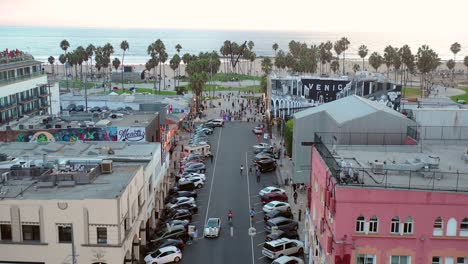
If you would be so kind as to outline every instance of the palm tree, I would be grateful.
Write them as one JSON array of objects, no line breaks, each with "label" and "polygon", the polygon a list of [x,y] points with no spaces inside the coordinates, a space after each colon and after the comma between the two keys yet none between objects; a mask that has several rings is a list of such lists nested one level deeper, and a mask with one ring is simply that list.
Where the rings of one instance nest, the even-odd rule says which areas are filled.
[{"label": "palm tree", "polygon": [[353,66],[353,70],[355,73],[360,70],[360,68],[359,64],[354,64]]},{"label": "palm tree", "polygon": [[[276,62],[277,51],[279,47],[280,46],[276,43],[275,42],[272,46],[273,51],[274,49],[275,55],[275,60]],[[276,64],[275,62],[274,67]]]},{"label": "palm tree", "polygon": [[170,67],[174,72],[174,88],[176,88],[176,70],[179,68],[181,60],[180,56],[177,54],[175,54],[172,58],[169,63]]},{"label": "palm tree", "polygon": [[416,57],[416,65],[418,69],[421,74],[421,87],[426,94],[432,81],[433,77],[431,73],[440,65],[440,59],[437,53],[432,50],[429,46],[423,44],[418,50]]},{"label": "palm tree", "polygon": [[91,72],[91,79],[93,79],[93,71],[92,66],[93,56],[95,52],[96,49],[94,45],[90,44],[86,47],[86,52],[88,56],[88,57],[90,60],[90,67],[88,67]]},{"label": "palm tree", "polygon": [[117,71],[121,64],[121,61],[116,57],[115,57],[112,62],[112,65],[116,71]]},{"label": "palm tree", "polygon": [[374,52],[370,55],[369,60],[369,64],[375,69],[376,73],[377,71],[382,64],[383,63],[383,59],[381,55],[376,52]]},{"label": "palm tree", "polygon": [[451,45],[450,49],[454,55],[454,59],[453,60],[455,64],[452,70],[451,69],[452,75],[452,83],[454,80],[454,69],[456,65],[456,55],[461,49],[461,45],[457,42],[456,42]]},{"label": "palm tree", "polygon": [[[338,60],[340,55],[343,52],[342,47],[341,40],[337,40],[334,44],[333,46],[334,50],[337,55]],[[332,70],[335,74],[337,72],[332,69]],[[336,66],[336,63],[335,64]],[[339,66],[339,63],[338,64]],[[330,66],[331,68],[331,65]]]},{"label": "palm tree", "polygon": [[125,52],[129,49],[129,45],[127,41],[125,40],[121,42],[120,47],[123,51],[122,58],[122,66],[121,73],[122,89],[124,89],[124,62]]},{"label": "palm tree", "polygon": [[368,49],[366,45],[361,45],[359,48],[358,55],[359,53],[359,55],[362,59],[362,70],[365,70],[364,60],[368,53]]},{"label": "palm tree", "polygon": [[384,53],[384,57],[383,55],[384,61],[385,65],[386,63],[387,71],[387,78],[389,78],[389,72],[390,68],[393,64],[394,56],[395,49],[390,45],[386,47],[385,46]]},{"label": "palm tree", "polygon": [[342,37],[339,42],[341,47],[341,51],[343,52],[343,63],[342,67],[343,69],[342,74],[345,75],[345,53],[346,51],[349,47],[350,42],[349,41],[346,37]]},{"label": "palm tree", "polygon": [[395,84],[398,80],[397,79],[397,74],[400,69],[402,63],[401,54],[401,53],[398,48],[395,48],[395,51],[393,53],[393,63],[395,74]]},{"label": "palm tree", "polygon": [[453,73],[455,66],[455,61],[452,59],[451,59],[447,61],[446,64],[447,67],[450,72],[452,72],[452,78],[451,82],[453,88],[454,86],[454,82],[452,81],[454,81],[453,77]]},{"label": "palm tree", "polygon": [[273,64],[272,63],[270,58],[266,57],[262,60],[261,64],[261,68],[264,74],[267,75],[271,72]]},{"label": "palm tree", "polygon": [[[178,82],[177,86],[180,85],[180,58],[181,60],[180,56],[180,52],[182,48],[183,47],[179,44],[178,43],[175,47],[176,50],[179,57],[179,62],[177,72],[177,84]],[[174,86],[176,85],[174,82]]]},{"label": "palm tree", "polygon": [[86,51],[82,46],[78,46],[75,52],[76,52],[76,55],[77,65],[81,66],[80,67],[80,81],[83,81],[82,66],[83,62],[88,60],[88,56]]},{"label": "palm tree", "polygon": [[166,88],[165,80],[166,78],[165,69],[164,65],[168,58],[168,56],[167,52],[163,51],[160,58],[161,63],[163,66],[162,65],[163,70],[163,74],[162,72],[164,85],[164,91]]},{"label": "palm tree", "polygon": [[50,64],[52,68],[52,73],[54,76],[54,66],[55,58],[53,56],[49,56],[51,57],[48,57],[48,61]]},{"label": "palm tree", "polygon": [[114,53],[114,49],[112,45],[110,43],[106,43],[102,48],[104,56],[104,63],[103,65],[104,67],[109,69],[108,76],[109,83],[111,82],[110,80],[112,68],[111,70],[111,63],[110,58],[113,53]]},{"label": "palm tree", "polygon": [[330,69],[336,74],[339,70],[339,66],[340,67],[338,59],[334,60],[333,60],[330,65]]},{"label": "palm tree", "polygon": [[[64,52],[64,57],[66,60],[67,56],[67,51],[70,46],[69,42],[65,39],[60,42],[60,47]],[[64,67],[64,71],[66,76],[67,90],[69,89],[68,82],[68,77],[66,61],[63,63]]]}]

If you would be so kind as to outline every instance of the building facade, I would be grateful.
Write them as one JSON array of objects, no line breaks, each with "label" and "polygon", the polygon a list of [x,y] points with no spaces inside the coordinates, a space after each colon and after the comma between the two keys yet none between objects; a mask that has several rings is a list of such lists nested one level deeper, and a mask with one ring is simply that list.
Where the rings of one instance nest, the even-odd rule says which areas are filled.
[{"label": "building facade", "polygon": [[[0,263],[72,263],[73,259],[78,263],[134,263],[141,259],[140,249],[146,245],[156,226],[158,212],[163,209],[163,200],[169,185],[166,166],[160,162],[160,143],[113,143],[103,142],[101,143],[76,143],[72,145],[61,143],[38,144],[30,143],[5,143],[0,145],[0,153],[10,153],[8,160],[0,163],[2,178],[0,186]],[[27,153],[39,153],[36,157]]]},{"label": "building facade", "polygon": [[4,124],[27,115],[52,114],[56,114],[60,112],[60,108],[59,89],[58,84],[49,84],[47,77],[42,71],[41,62],[37,61],[31,56],[18,51],[14,51],[12,56],[10,51],[6,57],[1,57],[0,64],[0,124]]}]

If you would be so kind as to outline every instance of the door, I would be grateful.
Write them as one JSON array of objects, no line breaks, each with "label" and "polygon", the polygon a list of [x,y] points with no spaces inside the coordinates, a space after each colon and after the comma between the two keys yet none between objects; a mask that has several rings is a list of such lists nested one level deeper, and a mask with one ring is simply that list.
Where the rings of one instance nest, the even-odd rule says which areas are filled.
[{"label": "door", "polygon": [[445,261],[444,264],[454,264],[454,258],[452,257],[445,257]]}]

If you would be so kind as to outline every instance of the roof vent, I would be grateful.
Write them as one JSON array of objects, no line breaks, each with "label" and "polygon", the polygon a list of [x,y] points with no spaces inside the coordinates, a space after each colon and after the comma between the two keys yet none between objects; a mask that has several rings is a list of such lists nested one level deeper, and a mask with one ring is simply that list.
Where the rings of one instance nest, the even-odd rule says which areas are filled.
[{"label": "roof vent", "polygon": [[100,167],[101,167],[101,173],[104,174],[111,174],[113,171],[113,164],[112,160],[103,160]]},{"label": "roof vent", "polygon": [[376,174],[384,174],[384,163],[382,162],[375,161],[371,163],[372,167],[372,172]]}]

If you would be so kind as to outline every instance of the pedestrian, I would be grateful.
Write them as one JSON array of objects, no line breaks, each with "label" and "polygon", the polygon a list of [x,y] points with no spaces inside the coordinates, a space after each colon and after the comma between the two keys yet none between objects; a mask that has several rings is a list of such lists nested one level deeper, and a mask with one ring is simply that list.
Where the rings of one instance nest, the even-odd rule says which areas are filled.
[{"label": "pedestrian", "polygon": [[257,170],[256,175],[257,183],[259,183],[261,178],[261,174],[260,171]]},{"label": "pedestrian", "polygon": [[210,157],[211,163],[213,163],[213,156],[215,155],[211,154]]},{"label": "pedestrian", "polygon": [[254,209],[252,207],[250,211],[250,213],[249,211],[251,221],[253,221],[255,213]]},{"label": "pedestrian", "polygon": [[[295,183],[292,183],[293,193],[294,192],[296,192],[296,189],[297,187]],[[290,181],[292,182],[292,180]]]},{"label": "pedestrian", "polygon": [[298,194],[295,190],[293,195],[294,201],[294,203],[297,204],[297,202]]}]

